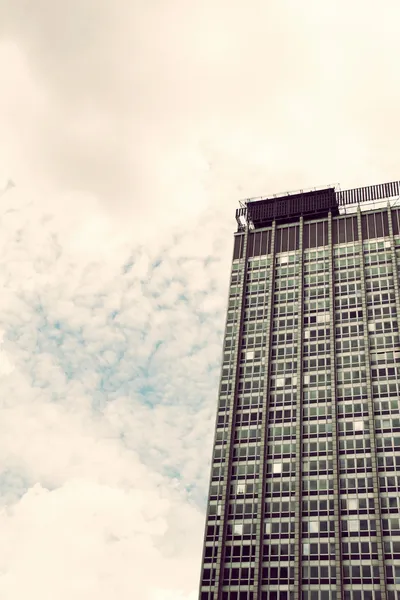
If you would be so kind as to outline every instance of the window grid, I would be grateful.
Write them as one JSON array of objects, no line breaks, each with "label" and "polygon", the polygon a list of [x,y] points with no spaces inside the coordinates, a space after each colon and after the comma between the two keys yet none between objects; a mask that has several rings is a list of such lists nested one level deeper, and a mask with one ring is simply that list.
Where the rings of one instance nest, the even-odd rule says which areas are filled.
[{"label": "window grid", "polygon": [[[206,535],[204,565],[209,564],[208,579],[203,577],[202,592],[212,598],[256,600],[249,589],[257,579],[261,598],[297,600],[295,565],[296,523],[301,522],[300,588],[303,598],[337,598],[338,585],[342,582],[345,599],[385,598],[379,566],[383,551],[388,600],[392,600],[400,588],[400,574],[395,570],[393,561],[400,560],[400,476],[400,428],[399,407],[400,384],[398,318],[399,310],[397,257],[400,253],[400,238],[394,238],[389,215],[390,237],[360,241],[346,228],[345,240],[332,246],[333,294],[329,293],[330,246],[276,253],[272,282],[270,278],[271,255],[249,259],[246,276],[240,266],[232,269],[225,339],[207,527],[215,527]],[[331,518],[340,510],[342,581],[337,580],[337,550],[332,542]],[[333,423],[337,419],[338,506],[335,510]],[[359,232],[369,236],[381,227],[376,216],[362,224],[358,214]],[[220,553],[224,502],[224,482],[226,482],[226,554]],[[271,302],[270,337],[265,327],[267,303]],[[286,235],[279,234],[279,249],[288,248]],[[265,476],[264,497],[260,503],[260,474]],[[238,337],[243,303],[243,335],[239,346]],[[261,442],[260,425],[265,422],[265,442]],[[336,406],[332,412],[332,393],[336,386]],[[231,443],[231,469],[227,471],[228,451]],[[299,471],[301,484],[299,496],[295,484]],[[301,239],[301,226],[296,229],[296,245]],[[264,359],[266,344],[270,343],[269,359]],[[262,515],[263,529],[257,534],[260,523],[256,515]],[[237,386],[232,385],[237,366]],[[300,460],[302,469],[292,468]],[[379,505],[373,500],[378,492]]]}]

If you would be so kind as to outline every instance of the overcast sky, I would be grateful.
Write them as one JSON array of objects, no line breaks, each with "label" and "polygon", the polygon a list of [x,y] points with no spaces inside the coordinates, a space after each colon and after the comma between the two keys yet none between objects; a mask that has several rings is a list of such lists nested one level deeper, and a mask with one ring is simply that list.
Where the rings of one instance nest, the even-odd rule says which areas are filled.
[{"label": "overcast sky", "polygon": [[11,179],[17,184],[0,196],[0,535],[0,597],[4,600],[110,600],[196,600],[224,319],[235,210],[241,198],[335,183],[345,188],[399,180],[400,98],[400,6],[397,0],[276,1],[198,0],[68,0],[0,0],[0,189]]}]

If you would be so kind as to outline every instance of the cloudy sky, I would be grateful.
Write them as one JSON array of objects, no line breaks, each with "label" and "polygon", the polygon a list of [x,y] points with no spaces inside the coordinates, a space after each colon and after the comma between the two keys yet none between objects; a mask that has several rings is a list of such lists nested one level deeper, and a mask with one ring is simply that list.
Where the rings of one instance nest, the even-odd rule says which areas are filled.
[{"label": "cloudy sky", "polygon": [[110,600],[196,600],[219,368],[235,210],[240,198],[334,183],[346,188],[399,179],[400,97],[399,0],[338,0],[331,2],[320,0],[116,0],[0,0],[0,189],[5,190],[9,177],[17,184],[0,195],[0,597],[4,600]]}]

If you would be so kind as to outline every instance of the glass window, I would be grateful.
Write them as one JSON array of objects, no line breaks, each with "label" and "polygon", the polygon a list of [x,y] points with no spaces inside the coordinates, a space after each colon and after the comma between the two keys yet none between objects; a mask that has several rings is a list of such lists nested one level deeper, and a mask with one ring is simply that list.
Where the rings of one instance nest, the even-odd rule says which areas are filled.
[{"label": "glass window", "polygon": [[233,530],[234,534],[237,535],[242,535],[243,533],[243,523],[234,523]]},{"label": "glass window", "polygon": [[310,521],[309,525],[309,529],[310,533],[318,533],[319,529],[319,522],[317,521]]},{"label": "glass window", "polygon": [[359,531],[359,520],[349,520],[348,523],[348,530],[353,532],[358,531]]}]

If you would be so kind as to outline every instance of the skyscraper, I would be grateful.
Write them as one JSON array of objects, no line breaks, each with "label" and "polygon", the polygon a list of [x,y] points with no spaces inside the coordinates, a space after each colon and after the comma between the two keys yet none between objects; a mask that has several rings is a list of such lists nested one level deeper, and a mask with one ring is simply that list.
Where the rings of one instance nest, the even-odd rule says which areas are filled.
[{"label": "skyscraper", "polygon": [[399,600],[400,586],[400,299],[399,292],[400,250],[400,184],[392,183],[338,192],[334,187],[249,201],[236,211],[238,227],[235,235],[206,523],[199,599],[209,600]]}]

